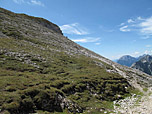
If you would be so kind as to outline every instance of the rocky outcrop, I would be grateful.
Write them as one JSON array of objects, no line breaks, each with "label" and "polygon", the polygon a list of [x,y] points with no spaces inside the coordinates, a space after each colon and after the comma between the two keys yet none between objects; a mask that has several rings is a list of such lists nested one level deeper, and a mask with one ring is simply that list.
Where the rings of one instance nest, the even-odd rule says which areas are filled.
[{"label": "rocky outcrop", "polygon": [[60,34],[63,35],[62,31],[60,29],[56,24],[52,23],[49,21],[45,19],[41,18],[36,18],[35,21],[43,26],[52,30],[55,32]]}]

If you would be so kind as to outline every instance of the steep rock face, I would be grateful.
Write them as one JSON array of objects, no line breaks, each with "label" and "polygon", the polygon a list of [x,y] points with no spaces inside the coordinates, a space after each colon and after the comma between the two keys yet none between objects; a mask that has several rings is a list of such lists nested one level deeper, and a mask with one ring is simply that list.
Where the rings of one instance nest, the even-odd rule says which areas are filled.
[{"label": "steep rock face", "polygon": [[[56,32],[55,26],[51,29],[50,25],[46,25],[46,23],[50,24],[50,22],[45,22],[46,20],[25,15],[21,14],[16,14],[6,10],[0,8],[0,76],[1,82],[0,91],[0,107],[1,111],[8,111],[16,114],[21,112],[28,111],[28,113],[33,113],[39,110],[50,111],[50,112],[57,111],[64,111],[65,109],[72,113],[80,113],[86,110],[93,111],[89,113],[94,113],[95,110],[101,113],[100,108],[104,106],[101,101],[114,100],[122,98],[125,94],[129,94],[132,87],[140,89],[151,86],[152,78],[148,75],[140,71],[120,65],[109,60],[85,48],[84,48],[65,37],[60,32]],[[44,105],[46,101],[49,101],[48,105]]]},{"label": "steep rock face", "polygon": [[127,55],[123,56],[116,62],[122,65],[128,66],[129,67],[138,60],[137,59],[137,58]]},{"label": "steep rock face", "polygon": [[131,66],[131,67],[142,71],[150,75],[152,75],[152,56],[148,55],[142,58]]}]

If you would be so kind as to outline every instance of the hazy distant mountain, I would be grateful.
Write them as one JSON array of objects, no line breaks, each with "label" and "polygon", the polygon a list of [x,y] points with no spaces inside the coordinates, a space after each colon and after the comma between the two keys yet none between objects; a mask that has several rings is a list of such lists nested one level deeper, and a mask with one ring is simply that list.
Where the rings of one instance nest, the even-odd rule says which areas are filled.
[{"label": "hazy distant mountain", "polygon": [[119,59],[118,59],[117,63],[121,64],[122,65],[128,66],[129,67],[138,60],[136,59],[138,58],[133,57],[129,55],[125,55],[123,56]]},{"label": "hazy distant mountain", "polygon": [[143,55],[142,55],[138,57],[133,57],[129,55],[125,55],[120,58],[116,61],[113,61],[118,63],[120,64],[123,65],[130,67],[131,67],[131,65],[139,60],[145,56],[147,55],[145,54]]},{"label": "hazy distant mountain", "polygon": [[119,60],[117,59],[113,60],[111,61],[117,62]]},{"label": "hazy distant mountain", "polygon": [[147,55],[143,57],[138,61],[136,62],[130,67],[137,69],[138,69],[150,75],[152,75],[152,56],[148,55]]}]

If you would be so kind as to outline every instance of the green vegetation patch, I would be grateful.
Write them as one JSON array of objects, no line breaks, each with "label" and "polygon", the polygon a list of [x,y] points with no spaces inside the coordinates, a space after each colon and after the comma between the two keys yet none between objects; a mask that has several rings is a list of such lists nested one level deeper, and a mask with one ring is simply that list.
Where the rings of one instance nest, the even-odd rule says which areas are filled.
[{"label": "green vegetation patch", "polygon": [[[131,86],[129,84],[126,79],[125,79],[116,73],[110,73],[105,70],[108,69],[112,69],[112,67],[104,63],[102,63],[104,67],[97,66],[95,61],[100,62],[99,60],[79,55],[73,55],[75,56],[68,55],[64,52],[54,51],[56,48],[45,43],[37,39],[32,38],[28,38],[16,39],[11,36],[10,38],[0,38],[0,109],[2,109],[2,112],[9,112],[13,114],[28,113],[39,113],[43,112],[48,113],[54,112],[55,113],[78,113],[82,112],[87,113],[102,113],[107,110],[111,111],[112,109],[111,102],[114,100],[123,98],[130,93]],[[61,108],[61,103],[63,105]]]}]

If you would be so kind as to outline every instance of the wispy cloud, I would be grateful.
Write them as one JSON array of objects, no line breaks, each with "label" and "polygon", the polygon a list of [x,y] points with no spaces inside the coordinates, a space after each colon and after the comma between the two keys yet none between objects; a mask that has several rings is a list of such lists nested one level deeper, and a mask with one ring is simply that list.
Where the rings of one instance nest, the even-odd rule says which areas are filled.
[{"label": "wispy cloud", "polygon": [[125,23],[122,23],[118,26],[122,26],[126,24]]},{"label": "wispy cloud", "polygon": [[21,4],[25,4],[34,5],[43,6],[44,7],[45,6],[41,1],[37,0],[13,0],[14,3]]},{"label": "wispy cloud", "polygon": [[135,51],[135,52],[131,54],[131,56],[138,57],[141,53],[137,51]]},{"label": "wispy cloud", "polygon": [[[76,39],[72,39],[72,41],[76,42],[83,43],[96,42],[100,40],[100,38],[87,37],[86,38]],[[99,46],[99,43],[98,44]]]},{"label": "wispy cloud", "polygon": [[78,23],[72,23],[74,24],[69,24],[60,26],[60,27],[63,32],[63,33],[70,34],[80,35],[84,35],[89,34],[87,31],[87,29],[83,27]]},{"label": "wispy cloud", "polygon": [[128,19],[127,23],[128,22],[129,23],[133,23],[134,21],[132,19]]},{"label": "wispy cloud", "polygon": [[14,0],[12,1],[18,4],[26,3],[23,1],[25,0]]},{"label": "wispy cloud", "polygon": [[[142,52],[139,52],[137,51],[130,54],[127,54],[133,56],[134,57],[138,57],[144,54],[150,54],[151,55],[152,54],[152,50],[150,49],[148,50],[146,50]],[[149,46],[151,45],[146,45]]]},{"label": "wispy cloud", "polygon": [[120,31],[125,32],[129,32],[130,30],[129,28],[128,30],[128,25],[124,25],[126,26],[122,26],[120,29]]},{"label": "wispy cloud", "polygon": [[140,32],[144,34],[147,34],[152,35],[152,17],[146,19],[138,25],[140,26],[138,27],[141,27]]},{"label": "wispy cloud", "polygon": [[152,17],[146,18],[138,17],[134,19],[129,19],[124,23],[122,23],[120,24],[121,28],[120,26],[120,31],[124,32],[128,32],[133,31],[137,32],[147,38],[144,39],[150,38],[148,37],[152,35]]},{"label": "wispy cloud", "polygon": [[100,45],[102,43],[95,43],[95,45]]},{"label": "wispy cloud", "polygon": [[44,6],[44,5],[41,1],[35,0],[31,0],[30,3],[31,4],[35,5]]}]

